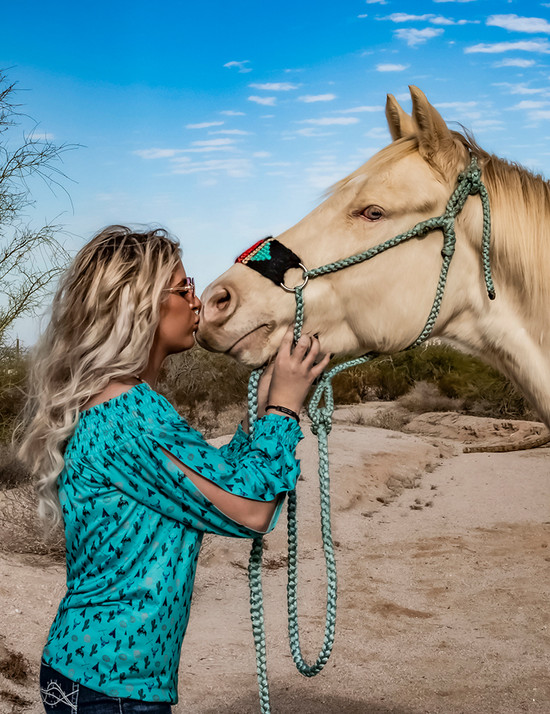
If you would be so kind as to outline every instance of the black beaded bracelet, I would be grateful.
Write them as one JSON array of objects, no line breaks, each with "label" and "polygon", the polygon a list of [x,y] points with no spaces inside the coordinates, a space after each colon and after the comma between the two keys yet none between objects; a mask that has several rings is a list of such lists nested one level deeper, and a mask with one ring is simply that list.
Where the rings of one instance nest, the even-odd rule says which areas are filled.
[{"label": "black beaded bracelet", "polygon": [[295,419],[299,425],[300,420],[299,415],[294,411],[286,407],[278,405],[267,405],[265,409],[267,413],[268,409],[274,409]]}]

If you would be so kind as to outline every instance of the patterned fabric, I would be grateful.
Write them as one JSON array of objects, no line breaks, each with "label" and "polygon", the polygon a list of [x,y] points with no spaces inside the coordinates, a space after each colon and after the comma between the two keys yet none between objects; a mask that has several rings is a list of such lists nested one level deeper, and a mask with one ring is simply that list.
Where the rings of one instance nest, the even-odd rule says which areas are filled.
[{"label": "patterned fabric", "polygon": [[294,488],[300,471],[294,448],[303,436],[295,420],[271,413],[256,422],[252,440],[239,428],[230,443],[218,450],[210,445],[182,419],[168,401],[142,383],[118,397],[83,412],[65,452],[65,467],[58,480],[59,495],[64,517],[67,548],[67,590],[50,631],[43,655],[45,663],[71,679],[110,696],[177,703],[177,674],[183,637],[187,626],[197,560],[203,533],[252,538],[259,533],[238,523],[216,508],[166,455],[163,448],[192,470],[211,480],[227,492],[260,501],[279,500],[267,533],[275,526],[281,511],[285,493]]}]

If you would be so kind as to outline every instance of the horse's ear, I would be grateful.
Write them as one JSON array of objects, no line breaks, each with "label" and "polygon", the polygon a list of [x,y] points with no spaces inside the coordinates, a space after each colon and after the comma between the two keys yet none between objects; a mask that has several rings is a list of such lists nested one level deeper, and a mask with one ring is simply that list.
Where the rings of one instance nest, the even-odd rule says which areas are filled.
[{"label": "horse's ear", "polygon": [[412,119],[401,107],[393,95],[388,94],[387,98],[385,111],[390,133],[394,142],[404,136],[410,135],[416,133]]},{"label": "horse's ear", "polygon": [[447,153],[455,151],[455,144],[451,133],[445,122],[437,110],[430,104],[422,91],[416,87],[409,86],[413,106],[412,115],[412,120],[415,126],[415,133],[418,138],[420,153],[425,160],[437,163],[436,155],[440,153]]}]

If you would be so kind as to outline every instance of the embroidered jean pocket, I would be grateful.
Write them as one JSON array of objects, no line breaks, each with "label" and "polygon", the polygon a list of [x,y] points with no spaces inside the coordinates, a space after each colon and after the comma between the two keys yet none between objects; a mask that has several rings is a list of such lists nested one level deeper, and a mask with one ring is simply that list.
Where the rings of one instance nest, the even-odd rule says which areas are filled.
[{"label": "embroidered jean pocket", "polygon": [[78,707],[79,684],[72,681],[44,664],[42,664],[40,676],[40,693],[43,704],[47,714],[76,714]]}]

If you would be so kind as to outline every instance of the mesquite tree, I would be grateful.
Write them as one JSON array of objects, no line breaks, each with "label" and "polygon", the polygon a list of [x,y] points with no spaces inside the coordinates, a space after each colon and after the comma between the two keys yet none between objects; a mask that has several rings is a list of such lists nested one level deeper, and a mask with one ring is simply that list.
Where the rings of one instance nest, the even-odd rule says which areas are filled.
[{"label": "mesquite tree", "polygon": [[41,303],[49,286],[66,263],[67,255],[58,238],[59,226],[49,224],[36,228],[28,223],[28,213],[33,204],[30,185],[34,179],[40,179],[51,187],[62,187],[60,181],[65,177],[59,168],[61,153],[74,147],[56,144],[32,130],[26,133],[21,131],[21,124],[28,122],[28,118],[20,110],[20,106],[14,102],[15,84],[8,82],[5,74],[0,71],[0,346],[5,344],[8,331],[16,319],[34,312]]}]

